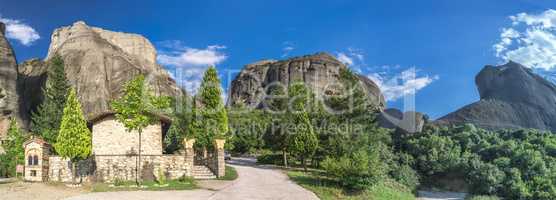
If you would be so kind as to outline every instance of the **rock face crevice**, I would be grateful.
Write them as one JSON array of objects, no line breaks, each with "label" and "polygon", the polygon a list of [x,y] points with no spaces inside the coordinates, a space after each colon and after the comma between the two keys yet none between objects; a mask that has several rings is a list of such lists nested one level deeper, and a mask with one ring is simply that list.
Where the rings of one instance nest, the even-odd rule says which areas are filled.
[{"label": "rock face crevice", "polygon": [[[323,95],[343,87],[340,78],[341,69],[347,69],[347,66],[342,63],[332,56],[326,53],[317,53],[317,54],[298,57],[280,61],[270,60],[265,60],[246,65],[237,77],[233,80],[229,92],[228,105],[232,106],[239,104],[254,108],[262,107],[262,100],[268,91],[264,91],[273,85],[279,85],[287,87],[291,84],[298,82],[303,82],[318,95]],[[366,91],[370,101],[382,111],[385,106],[385,100],[378,87],[374,82],[363,76],[358,76],[360,83]]]},{"label": "rock face crevice", "polygon": [[[111,110],[110,102],[123,94],[123,85],[137,75],[141,74],[145,76],[150,89],[157,95],[178,96],[184,93],[163,67],[156,63],[156,51],[152,44],[145,38],[136,34],[120,33],[89,26],[83,22],[79,21],[70,26],[59,28],[54,31],[51,38],[52,42],[49,49],[48,54],[44,62],[39,60],[32,60],[22,63],[20,77],[21,92],[26,102],[22,107],[27,114],[35,110],[42,100],[42,92],[36,91],[45,86],[46,81],[47,61],[57,54],[63,58],[65,65],[65,73],[70,83],[76,90],[86,116],[90,120]],[[26,116],[28,122],[29,115]]]},{"label": "rock face crevice", "polygon": [[504,129],[533,128],[535,129],[556,131],[556,86],[527,68],[517,63],[511,62],[500,66],[485,66],[476,77],[475,81],[480,95],[480,100],[464,107],[439,119],[436,123],[445,124],[451,124],[472,123],[480,127],[493,130]]}]

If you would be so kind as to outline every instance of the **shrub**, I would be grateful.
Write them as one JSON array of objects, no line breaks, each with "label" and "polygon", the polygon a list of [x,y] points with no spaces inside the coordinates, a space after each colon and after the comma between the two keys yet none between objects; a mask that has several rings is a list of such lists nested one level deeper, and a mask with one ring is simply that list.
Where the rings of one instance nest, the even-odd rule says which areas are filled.
[{"label": "shrub", "polygon": [[363,150],[359,150],[347,156],[343,156],[337,159],[327,158],[322,162],[322,166],[330,176],[334,178],[343,186],[349,189],[357,190],[361,190],[365,189],[384,178],[387,170],[385,164],[379,159],[378,152],[374,151],[370,152],[370,153]]},{"label": "shrub", "polygon": [[466,198],[466,200],[500,200],[500,198],[495,196],[487,196],[481,195],[479,196],[473,196],[469,198]]},{"label": "shrub", "polygon": [[114,181],[114,186],[122,186],[126,184],[126,181],[122,180],[124,179],[119,178],[115,178]]},{"label": "shrub", "polygon": [[[283,155],[281,154],[277,154],[270,152],[264,152],[263,154],[257,157],[257,163],[260,164],[265,164],[274,165],[283,166]],[[295,163],[295,158],[291,156],[290,156],[286,159],[288,159],[288,163],[291,165],[291,164]]]},{"label": "shrub", "polygon": [[166,176],[161,168],[160,170],[159,168],[158,172],[158,176],[157,180],[156,180],[159,185],[163,185],[166,184]]},{"label": "shrub", "polygon": [[409,165],[401,165],[395,169],[391,172],[392,176],[395,180],[401,184],[402,184],[409,188],[410,190],[415,191],[418,185],[420,184],[419,177],[416,171],[412,169]]}]

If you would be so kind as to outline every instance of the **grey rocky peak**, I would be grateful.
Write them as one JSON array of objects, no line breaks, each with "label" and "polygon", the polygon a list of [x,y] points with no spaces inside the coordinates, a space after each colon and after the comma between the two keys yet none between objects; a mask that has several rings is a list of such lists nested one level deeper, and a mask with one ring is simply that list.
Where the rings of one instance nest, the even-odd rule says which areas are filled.
[{"label": "grey rocky peak", "polygon": [[6,25],[2,22],[0,22],[0,33],[1,35],[5,35],[6,27]]},{"label": "grey rocky peak", "polygon": [[[75,87],[86,117],[90,119],[107,112],[111,111],[111,101],[120,97],[123,91],[123,84],[140,74],[144,75],[151,90],[157,95],[177,96],[184,93],[163,67],[156,63],[156,51],[152,44],[141,35],[109,31],[99,28],[88,26],[84,21],[79,21],[70,26],[55,29],[51,37],[51,42],[45,62],[35,60],[27,62],[21,66],[22,76],[27,77],[19,83],[28,86],[37,82],[41,84],[35,86],[39,88],[44,86],[43,78],[46,72],[45,63],[57,54],[64,60],[66,75],[71,85]],[[40,91],[37,95],[30,94],[37,88],[24,87],[23,92],[30,99],[41,99]],[[30,110],[36,109],[35,103],[28,103],[25,109]]]},{"label": "grey rocky peak", "polygon": [[[265,60],[246,65],[232,82],[229,93],[228,105],[234,105],[241,104],[250,107],[260,107],[262,103],[263,98],[267,93],[267,87],[278,84],[286,87],[296,82],[304,82],[312,91],[318,95],[323,95],[336,89],[341,85],[340,76],[341,69],[347,69],[347,66],[340,62],[333,56],[327,53],[317,53],[317,54],[302,56],[279,61],[271,60]],[[384,98],[376,84],[364,76],[358,76],[360,83],[366,91],[371,103],[381,110],[384,109],[385,103]]]},{"label": "grey rocky peak", "polygon": [[18,106],[17,81],[17,63],[15,55],[13,50],[10,44],[4,35],[5,25],[0,22],[0,27],[2,34],[0,34],[0,137],[4,136],[9,126],[9,119],[13,117],[20,120],[19,115]]},{"label": "grey rocky peak", "polygon": [[395,129],[400,132],[406,134],[411,134],[421,132],[424,126],[428,122],[428,117],[420,112],[410,111],[403,112],[395,108],[388,108],[379,114],[377,119],[378,125],[384,128]]},{"label": "grey rocky peak", "polygon": [[439,119],[436,123],[443,124],[452,124],[471,123],[483,128],[496,130],[501,129],[533,128],[535,129],[556,131],[556,86],[527,68],[517,63],[511,61],[506,64],[499,66],[485,66],[476,77],[475,81],[480,95],[480,100],[464,107]]}]

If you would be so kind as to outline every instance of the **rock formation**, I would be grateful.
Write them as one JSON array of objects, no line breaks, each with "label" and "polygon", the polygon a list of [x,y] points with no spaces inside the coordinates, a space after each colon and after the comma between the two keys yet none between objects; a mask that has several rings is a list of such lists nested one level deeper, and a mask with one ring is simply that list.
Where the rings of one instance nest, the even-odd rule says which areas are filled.
[{"label": "rock formation", "polygon": [[9,118],[14,117],[19,120],[18,109],[17,80],[17,62],[12,48],[5,36],[5,25],[0,21],[0,138],[5,134],[9,126]]},{"label": "rock formation", "polygon": [[[280,84],[287,87],[289,84],[301,81],[305,83],[318,95],[322,95],[336,90],[341,86],[340,77],[340,70],[348,68],[334,57],[325,53],[320,53],[312,55],[297,57],[281,61],[267,60],[262,61],[252,64],[246,65],[237,77],[232,82],[229,92],[228,105],[244,104],[249,107],[261,107],[262,99],[268,91],[265,91],[265,88],[274,84]],[[367,78],[363,76],[358,76],[361,83],[364,87],[372,104],[376,105],[381,111],[385,106],[384,98],[377,85]]]},{"label": "rock formation", "polygon": [[397,109],[393,108],[386,109],[378,115],[377,120],[379,126],[384,128],[395,129],[400,132],[406,134],[410,134],[414,133],[421,132],[425,124],[428,120],[428,116],[418,112],[411,111],[403,112]]},{"label": "rock formation", "polygon": [[[84,22],[75,22],[72,26],[59,28],[54,31],[51,38],[52,42],[48,51],[47,61],[56,54],[60,55],[65,63],[65,71],[71,85],[75,87],[87,118],[91,119],[110,110],[110,102],[122,95],[123,85],[129,80],[140,74],[145,75],[148,84],[155,94],[173,96],[181,95],[183,91],[177,87],[176,83],[164,69],[156,63],[156,50],[150,42],[140,35],[115,32],[87,26]],[[22,89],[20,90],[27,102],[21,107],[28,112],[34,110],[41,98],[40,89],[44,84],[46,68],[44,62],[37,60],[25,62],[20,66],[22,80],[20,82]]]},{"label": "rock formation", "polygon": [[480,100],[464,107],[439,119],[436,123],[441,124],[448,124],[471,123],[483,128],[496,130],[497,129],[534,128],[536,129],[556,131],[556,86],[528,69],[517,63],[511,62],[500,66],[485,66],[476,77],[475,81],[480,95]]}]

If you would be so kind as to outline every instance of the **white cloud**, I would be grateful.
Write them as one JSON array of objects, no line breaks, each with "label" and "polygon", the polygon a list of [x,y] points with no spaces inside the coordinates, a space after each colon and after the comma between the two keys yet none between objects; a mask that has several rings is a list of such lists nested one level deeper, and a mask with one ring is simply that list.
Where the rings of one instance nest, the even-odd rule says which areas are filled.
[{"label": "white cloud", "polygon": [[361,68],[366,66],[364,58],[364,54],[362,50],[353,48],[348,48],[347,51],[343,52],[337,52],[336,54],[336,58],[341,62],[353,69],[355,71],[359,73],[361,73]]},{"label": "white cloud", "polygon": [[341,53],[337,53],[337,57],[339,61],[345,64],[350,66],[354,64],[353,59],[344,53],[340,52]]},{"label": "white cloud", "polygon": [[0,17],[0,21],[6,24],[6,37],[10,39],[13,39],[18,41],[22,44],[26,46],[30,46],[35,41],[41,38],[40,37],[40,36],[35,29],[19,20],[4,18]]},{"label": "white cloud", "polygon": [[295,50],[295,43],[290,41],[287,41],[283,43],[284,48],[283,46],[282,51],[283,52],[281,57],[285,57],[289,56],[290,53],[294,50]]},{"label": "white cloud", "polygon": [[514,16],[509,17],[512,21],[512,26],[508,28],[503,28],[500,35],[500,41],[493,46],[497,56],[505,61],[512,60],[531,68],[547,70],[553,70],[556,66],[556,10],[550,9],[542,13],[535,14],[520,13]]},{"label": "white cloud", "polygon": [[431,83],[439,78],[437,75],[432,77],[426,76],[417,77],[418,70],[414,67],[413,67],[396,74],[392,75],[391,73],[386,72],[372,73],[367,75],[367,77],[377,84],[381,90],[387,101],[394,101],[398,99],[407,95],[413,95]]},{"label": "white cloud", "polygon": [[209,66],[214,66],[221,63],[229,57],[222,51],[227,48],[222,45],[210,45],[203,49],[194,48],[183,45],[181,41],[165,41],[160,43],[159,54],[157,58],[158,62],[163,65],[171,67],[169,70],[175,80],[176,78],[177,83],[193,94],[195,94],[199,87],[204,73]]}]

